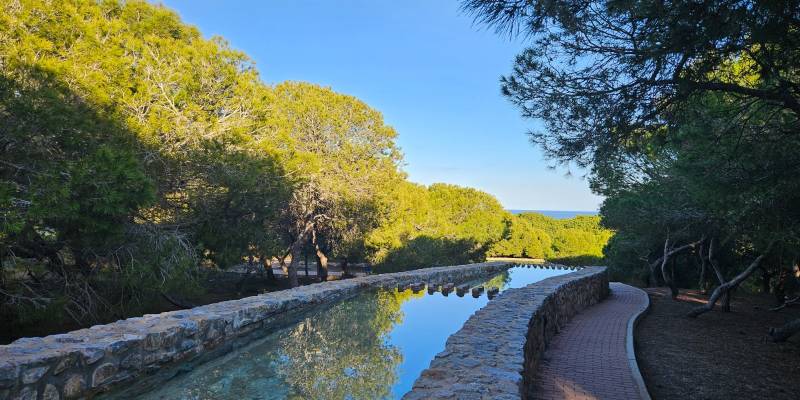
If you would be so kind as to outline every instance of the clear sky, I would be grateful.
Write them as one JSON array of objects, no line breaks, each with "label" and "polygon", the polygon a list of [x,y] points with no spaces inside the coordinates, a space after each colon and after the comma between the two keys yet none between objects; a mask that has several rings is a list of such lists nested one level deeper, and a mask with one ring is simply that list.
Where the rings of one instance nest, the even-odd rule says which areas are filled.
[{"label": "clear sky", "polygon": [[492,193],[508,209],[596,210],[601,200],[590,192],[580,170],[574,170],[569,177],[565,168],[550,170],[539,149],[529,144],[525,131],[538,127],[535,121],[523,120],[513,106],[499,94],[499,77],[511,70],[514,57],[523,47],[523,43],[498,36],[483,26],[473,25],[472,18],[460,11],[457,0],[408,0],[400,2],[385,0],[227,0],[162,0],[163,4],[178,12],[185,22],[197,26],[207,38],[217,34],[227,39],[232,47],[244,51],[253,59],[264,81],[270,83],[292,80],[306,81],[332,87],[335,91],[356,96],[383,113],[386,121],[399,131],[398,143],[405,154],[405,170],[412,181],[425,184],[444,182],[473,187]]}]

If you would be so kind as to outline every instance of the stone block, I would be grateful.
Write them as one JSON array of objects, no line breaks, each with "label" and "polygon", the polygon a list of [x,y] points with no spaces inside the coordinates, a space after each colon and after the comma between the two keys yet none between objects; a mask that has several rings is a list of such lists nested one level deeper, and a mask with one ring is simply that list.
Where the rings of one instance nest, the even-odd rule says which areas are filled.
[{"label": "stone block", "polygon": [[96,388],[109,381],[113,378],[117,371],[117,366],[112,363],[105,363],[100,365],[96,368],[92,374],[91,387]]},{"label": "stone block", "polygon": [[51,384],[47,384],[43,392],[42,396],[42,400],[60,400],[60,394],[58,390],[55,386]]},{"label": "stone block", "polygon": [[20,373],[20,369],[18,365],[9,362],[0,364],[0,388],[11,388],[16,386]]},{"label": "stone block", "polygon": [[86,384],[82,375],[74,374],[68,378],[65,382],[63,389],[63,394],[66,399],[71,399],[80,397],[84,392],[86,388]]},{"label": "stone block", "polygon": [[22,384],[32,384],[38,382],[47,372],[51,368],[48,366],[38,366],[40,367],[35,367],[25,370],[22,374]]},{"label": "stone block", "polygon": [[14,400],[37,400],[37,397],[38,393],[37,391],[34,387],[28,386],[22,389],[14,398]]}]

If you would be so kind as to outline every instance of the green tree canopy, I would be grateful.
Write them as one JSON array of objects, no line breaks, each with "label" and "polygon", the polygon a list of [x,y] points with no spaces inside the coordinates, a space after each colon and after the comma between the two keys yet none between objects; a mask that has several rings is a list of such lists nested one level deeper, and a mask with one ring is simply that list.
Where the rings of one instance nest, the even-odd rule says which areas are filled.
[{"label": "green tree canopy", "polygon": [[557,260],[561,262],[573,262],[581,263],[602,258],[604,247],[612,235],[611,231],[600,227],[600,217],[588,216],[577,216],[572,218],[559,220],[534,212],[527,212],[515,215],[507,215],[506,220],[506,228],[502,240],[495,243],[490,252],[492,256],[541,258]]},{"label": "green tree canopy", "polygon": [[378,270],[394,270],[479,261],[483,261],[490,246],[502,236],[504,228],[503,218],[506,213],[494,197],[486,193],[473,189],[444,184],[434,184],[428,187],[404,181],[392,191],[389,210],[380,226],[369,234],[366,242],[370,261],[378,265]]},{"label": "green tree canopy", "polygon": [[[502,80],[502,90],[526,117],[543,120],[545,129],[531,135],[554,161],[588,167],[593,190],[606,197],[601,213],[604,225],[618,232],[605,251],[614,265],[631,267],[630,256],[649,269],[651,284],[662,278],[677,296],[676,280],[691,275],[675,261],[688,252],[695,261],[683,264],[697,267],[703,287],[707,268],[713,269],[718,285],[707,304],[689,315],[696,316],[709,310],[756,271],[762,271],[767,291],[771,278],[780,300],[787,275],[798,259],[798,165],[795,153],[800,129],[800,76],[798,72],[800,41],[800,4],[796,1],[749,1],[673,2],[466,0],[463,7],[502,32],[526,34],[532,45],[517,57],[513,72]],[[772,336],[779,341],[800,328],[797,321]]]},{"label": "green tree canopy", "polygon": [[404,178],[398,169],[401,155],[394,143],[396,135],[394,129],[384,124],[382,115],[359,100],[316,85],[296,82],[286,82],[275,87],[270,119],[264,133],[257,137],[276,143],[287,156],[287,173],[297,178],[289,206],[284,216],[286,232],[292,261],[289,267],[290,280],[296,286],[296,266],[299,261],[302,248],[309,239],[313,242],[324,274],[327,254],[345,255],[358,247],[369,230],[376,227],[387,201],[384,195]]},{"label": "green tree canopy", "polygon": [[128,314],[130,305],[149,303],[167,291],[191,289],[200,257],[225,267],[252,251],[273,252],[281,242],[277,229],[269,229],[288,203],[291,185],[278,158],[278,149],[255,140],[254,132],[265,125],[271,89],[261,83],[249,60],[219,39],[207,40],[166,8],[139,1],[128,2],[76,0],[60,2],[25,0],[2,3],[0,15],[0,113],[2,123],[0,170],[0,212],[3,229],[0,235],[0,256],[11,269],[22,256],[36,261],[16,266],[35,269],[35,285],[4,279],[4,310],[20,316],[24,307],[35,309],[48,305],[82,323],[95,322],[103,315]]}]

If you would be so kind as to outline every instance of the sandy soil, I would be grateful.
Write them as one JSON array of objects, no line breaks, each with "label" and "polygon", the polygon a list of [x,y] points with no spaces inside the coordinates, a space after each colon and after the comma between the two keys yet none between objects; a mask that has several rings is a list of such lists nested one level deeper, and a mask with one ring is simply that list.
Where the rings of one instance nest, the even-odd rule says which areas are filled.
[{"label": "sandy soil", "polygon": [[651,299],[651,310],[641,321],[636,331],[637,357],[646,383],[653,399],[800,399],[800,334],[783,343],[773,343],[767,336],[769,327],[781,325],[791,319],[800,318],[800,305],[775,312],[768,309],[775,306],[773,297],[758,295],[735,295],[732,304],[732,313],[723,313],[717,309],[693,320],[684,316],[689,310],[704,301],[705,297],[694,291],[682,291],[678,301],[672,301],[666,289],[647,289]]}]

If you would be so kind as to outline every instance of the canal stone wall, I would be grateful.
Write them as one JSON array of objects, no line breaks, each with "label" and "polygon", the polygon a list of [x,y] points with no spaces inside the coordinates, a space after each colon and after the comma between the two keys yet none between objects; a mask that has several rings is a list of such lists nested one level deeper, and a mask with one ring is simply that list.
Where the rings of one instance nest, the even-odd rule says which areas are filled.
[{"label": "canal stone wall", "polygon": [[433,399],[456,399],[460,400],[481,399],[504,400],[530,398],[533,385],[532,379],[549,341],[568,321],[571,317],[583,309],[602,300],[610,293],[606,267],[587,267],[575,272],[546,279],[522,288],[506,290],[471,317],[460,330],[448,338],[445,350],[438,354],[428,367],[415,382],[411,391],[404,396],[402,400]]},{"label": "canal stone wall", "polygon": [[374,275],[344,280],[326,282],[178,311],[148,315],[43,338],[24,338],[0,347],[0,399],[42,399],[46,400],[79,398],[105,391],[118,384],[155,375],[164,370],[225,350],[226,345],[255,335],[278,324],[287,315],[298,314],[317,305],[329,303],[353,296],[363,290],[373,288],[392,288],[417,282],[460,282],[484,277],[510,267],[508,262],[489,262],[478,264],[431,268],[388,274]]}]

